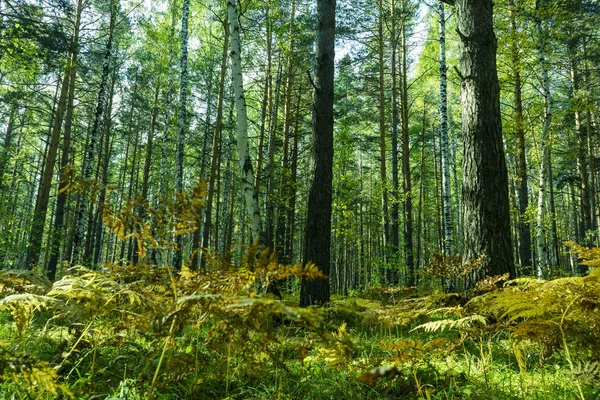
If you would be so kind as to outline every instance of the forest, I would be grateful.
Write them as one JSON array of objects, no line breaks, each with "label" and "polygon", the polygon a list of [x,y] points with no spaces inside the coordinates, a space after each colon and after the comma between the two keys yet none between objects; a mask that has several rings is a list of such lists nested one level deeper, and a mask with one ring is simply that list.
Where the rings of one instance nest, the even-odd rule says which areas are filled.
[{"label": "forest", "polygon": [[600,399],[600,170],[600,4],[593,0],[125,0],[0,0],[0,398],[23,399]]}]

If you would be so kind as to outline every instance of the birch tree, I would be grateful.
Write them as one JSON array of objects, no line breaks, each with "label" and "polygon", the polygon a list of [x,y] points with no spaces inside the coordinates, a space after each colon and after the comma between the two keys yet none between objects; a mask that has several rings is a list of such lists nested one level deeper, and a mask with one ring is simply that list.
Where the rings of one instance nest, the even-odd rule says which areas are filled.
[{"label": "birch tree", "polygon": [[244,90],[243,78],[241,62],[241,51],[240,28],[235,0],[227,0],[227,4],[230,28],[231,58],[232,77],[235,99],[237,115],[237,142],[242,179],[242,190],[245,198],[247,215],[249,219],[251,240],[255,241],[259,239],[260,225],[260,218],[258,206],[257,195],[254,185],[254,175],[253,168],[248,148],[248,125],[247,108]]}]

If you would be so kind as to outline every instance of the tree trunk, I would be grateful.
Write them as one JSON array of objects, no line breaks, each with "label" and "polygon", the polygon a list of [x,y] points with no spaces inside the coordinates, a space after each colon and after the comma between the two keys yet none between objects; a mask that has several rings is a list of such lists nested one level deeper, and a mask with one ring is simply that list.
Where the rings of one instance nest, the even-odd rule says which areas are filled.
[{"label": "tree trunk", "polygon": [[[224,24],[224,31],[225,33],[219,81],[219,88],[216,113],[215,132],[213,138],[211,163],[209,177],[209,184],[207,192],[207,199],[205,207],[205,221],[203,226],[202,245],[203,249],[208,249],[209,245],[210,231],[212,223],[212,214],[213,196],[216,172],[219,155],[223,122],[223,110],[225,83],[227,68],[227,54],[229,47],[229,25],[226,21]],[[204,255],[200,261],[200,266],[201,270],[206,270],[206,258]]]},{"label": "tree trunk", "polygon": [[511,277],[515,277],[515,270],[511,237],[508,191],[508,178],[503,146],[499,94],[499,86],[496,65],[496,54],[497,42],[493,31],[492,14],[492,0],[456,0],[456,6],[460,44],[461,102],[462,106],[463,170],[462,208],[463,222],[464,252],[465,260],[486,255],[481,268],[466,279],[464,290],[473,287],[477,280],[485,276],[502,274],[508,272]]},{"label": "tree trunk", "polygon": [[[68,168],[70,159],[69,155],[70,149],[71,132],[73,123],[74,93],[78,63],[79,41],[79,30],[83,5],[82,0],[78,0],[77,4],[75,26],[71,52],[71,57],[69,66],[70,82],[67,103],[61,160],[61,168],[56,205],[55,209],[53,230],[50,237],[50,255],[46,269],[48,278],[52,281],[56,278],[57,267],[60,251],[60,244],[63,234],[64,218],[67,195],[65,189],[68,184],[67,180]],[[70,259],[70,254],[66,254],[67,259]]]},{"label": "tree trunk", "polygon": [[[399,184],[398,145],[398,99],[397,68],[397,51],[396,14],[396,9],[395,0],[392,0],[391,5],[392,22],[391,23],[391,41],[392,51],[391,55],[392,93],[392,181],[393,187],[392,187],[391,226],[390,234],[391,238],[391,244],[390,248],[391,252],[391,265],[395,266],[398,262],[399,242],[399,207],[400,199]],[[397,272],[390,270],[391,266],[388,266],[386,277],[387,283],[394,283]]]},{"label": "tree trunk", "polygon": [[266,62],[265,81],[263,90],[263,94],[261,110],[261,120],[259,141],[257,161],[255,186],[258,198],[260,198],[260,189],[262,177],[263,153],[264,141],[266,129],[267,117],[270,113],[271,96],[272,94],[271,89],[272,75],[271,77],[272,65],[272,26],[270,14],[271,5],[271,1],[267,0],[265,7],[266,31]]},{"label": "tree trunk", "polygon": [[[542,86],[545,103],[544,119],[541,136],[542,152],[542,159],[540,168],[537,213],[537,274],[540,278],[549,272],[547,245],[545,231],[545,193],[547,184],[551,185],[551,182],[547,183],[548,177],[548,170],[550,158],[549,131],[552,120],[553,106],[553,102],[545,56],[545,38],[547,34],[543,29],[541,18],[537,17],[535,22],[538,36],[538,55],[542,76]],[[542,2],[538,0],[535,7],[539,11]]]},{"label": "tree trunk", "polygon": [[9,153],[12,146],[12,141],[14,136],[15,126],[15,120],[18,115],[18,106],[16,103],[11,105],[9,113],[9,119],[4,139],[3,148],[0,154],[0,191],[2,191],[4,184],[3,177],[4,179],[4,173],[6,169],[7,162],[9,158]]},{"label": "tree trunk", "polygon": [[[97,151],[100,127],[104,109],[107,85],[109,76],[110,64],[116,19],[116,7],[113,0],[111,0],[110,7],[111,11],[110,20],[109,32],[104,54],[102,74],[97,100],[93,126],[92,127],[85,163],[83,170],[83,179],[89,181],[92,177],[94,169],[94,162]],[[87,197],[87,190],[84,190],[81,194],[77,218],[77,225],[73,240],[73,261],[87,263],[91,260],[81,260],[83,241],[86,229],[86,225],[89,210],[89,200]]]},{"label": "tree trunk", "polygon": [[32,225],[29,236],[29,243],[26,260],[26,268],[31,269],[37,266],[43,237],[52,181],[58,148],[60,135],[68,92],[70,75],[69,70],[65,69],[64,75],[50,139],[43,166],[43,172],[39,184]]},{"label": "tree trunk", "polygon": [[[317,0],[317,25],[316,74],[313,111],[313,146],[311,154],[310,185],[305,240],[304,262],[312,262],[319,267],[325,275],[329,275],[330,265],[331,226],[333,165],[333,139],[334,117],[333,113],[334,89],[335,8],[336,4],[335,0]],[[300,305],[304,307],[310,305],[327,303],[330,299],[329,279],[308,280],[303,278],[301,288]]]},{"label": "tree trunk", "polygon": [[[156,121],[158,113],[158,101],[160,92],[161,80],[159,76],[156,85],[154,95],[153,106],[151,112],[150,132],[147,139],[143,173],[142,182],[142,189],[141,198],[142,204],[138,204],[137,210],[136,210],[139,221],[143,221],[144,215],[144,209],[148,201],[148,193],[152,159],[153,147],[156,125]],[[139,251],[134,251],[132,260],[134,264],[137,264],[139,260]],[[136,249],[139,249],[140,245],[137,238],[135,240],[135,245]]]},{"label": "tree trunk", "polygon": [[100,194],[98,203],[97,220],[95,224],[95,233],[94,250],[93,254],[94,266],[99,263],[102,244],[103,224],[103,215],[109,174],[108,176],[113,140],[111,139],[112,119],[112,113],[114,90],[118,71],[116,67],[113,73],[111,87],[109,97],[109,103],[105,114],[104,145],[101,181]]},{"label": "tree trunk", "polygon": [[533,272],[531,258],[531,235],[528,218],[526,214],[529,203],[529,193],[527,173],[525,135],[522,94],[521,64],[519,51],[518,32],[516,22],[516,11],[514,1],[511,0],[510,4],[511,44],[511,51],[514,86],[514,103],[517,145],[517,171],[518,193],[518,213],[519,257],[523,274],[529,275]]},{"label": "tree trunk", "polygon": [[254,176],[253,169],[248,148],[248,128],[247,109],[244,91],[241,58],[240,30],[235,0],[227,0],[227,4],[230,24],[231,60],[233,85],[235,96],[237,115],[237,141],[240,166],[242,174],[242,190],[244,194],[250,226],[251,241],[255,241],[259,239],[260,227],[260,218],[258,206],[257,195],[254,186]]},{"label": "tree trunk", "polygon": [[286,226],[287,208],[289,201],[290,192],[289,183],[290,178],[289,157],[290,132],[292,120],[292,93],[294,65],[294,28],[296,8],[295,4],[295,0],[292,0],[288,38],[286,75],[285,94],[284,126],[283,133],[282,166],[282,170],[279,188],[280,189],[276,230],[275,250],[281,263],[286,264],[290,263],[286,251]]},{"label": "tree trunk", "polygon": [[268,156],[267,171],[268,177],[266,197],[266,218],[264,239],[265,245],[273,249],[275,248],[275,236],[274,227],[275,201],[274,197],[275,189],[275,154],[277,130],[278,119],[279,99],[282,71],[282,64],[279,58],[274,97],[274,101],[270,98],[269,104],[270,116],[269,133]]},{"label": "tree trunk", "polygon": [[[175,193],[182,193],[184,187],[183,183],[184,177],[184,151],[185,135],[188,128],[187,119],[187,92],[188,76],[187,72],[188,62],[188,30],[189,8],[189,0],[183,0],[181,38],[180,81],[179,113],[178,120],[178,131],[176,139],[176,154],[175,177]],[[183,236],[177,233],[176,238],[177,249],[174,254],[173,263],[173,267],[178,270],[182,268],[183,248]]]},{"label": "tree trunk", "polygon": [[[384,56],[384,35],[383,31],[384,17],[383,0],[379,0],[378,31],[378,56],[379,78],[379,130],[380,164],[380,176],[382,188],[382,211],[383,233],[383,246],[386,247],[389,241],[390,227],[389,219],[388,200],[387,174],[386,163],[386,149],[385,104]],[[379,272],[382,280],[386,273],[386,268],[381,268]],[[384,251],[383,263],[385,266],[387,259]]]},{"label": "tree trunk", "polygon": [[444,231],[444,254],[449,255],[454,255],[453,242],[453,229],[450,178],[449,150],[448,131],[447,98],[447,74],[445,44],[445,16],[444,3],[440,1],[438,10],[440,50],[440,129],[442,177],[442,200]]},{"label": "tree trunk", "polygon": [[[407,56],[406,25],[406,20],[405,5],[404,0],[402,2],[402,13],[401,32],[402,62],[401,69],[402,73],[401,96],[401,110],[402,120],[401,124],[402,134],[402,163],[403,185],[404,231],[404,248],[406,267],[406,284],[410,287],[414,286],[415,282],[414,254],[413,237],[412,188],[410,160],[409,116]],[[399,283],[397,277],[394,281],[395,284]]]}]

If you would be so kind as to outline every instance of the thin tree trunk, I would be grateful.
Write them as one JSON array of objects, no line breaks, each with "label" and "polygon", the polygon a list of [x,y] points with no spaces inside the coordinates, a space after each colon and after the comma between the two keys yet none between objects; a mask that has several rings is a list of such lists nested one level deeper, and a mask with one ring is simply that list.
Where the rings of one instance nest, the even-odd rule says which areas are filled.
[{"label": "thin tree trunk", "polygon": [[267,124],[267,117],[271,115],[270,107],[272,100],[272,93],[271,89],[272,83],[272,78],[271,74],[272,70],[272,26],[270,10],[271,10],[271,0],[267,0],[265,7],[266,31],[266,64],[265,79],[261,110],[261,120],[259,141],[255,185],[257,193],[257,197],[260,198],[260,189],[262,178],[263,153],[264,141]]},{"label": "thin tree trunk", "polygon": [[258,206],[257,195],[254,186],[254,173],[248,149],[248,128],[247,109],[244,91],[241,58],[240,30],[235,0],[227,0],[230,28],[231,56],[232,74],[237,113],[237,140],[240,166],[242,174],[242,190],[244,194],[248,216],[250,224],[250,237],[251,241],[255,241],[259,239],[260,227],[260,218]]},{"label": "thin tree trunk", "polygon": [[[92,177],[94,169],[94,163],[98,145],[99,134],[105,103],[106,92],[109,74],[116,19],[116,7],[114,3],[115,0],[111,0],[110,7],[111,11],[110,20],[109,32],[104,54],[102,74],[99,88],[93,125],[91,133],[85,162],[83,170],[83,179],[89,181]],[[77,218],[77,225],[73,240],[73,258],[75,262],[82,262],[87,265],[90,260],[81,260],[83,241],[86,229],[86,224],[90,206],[89,203],[87,190],[83,190],[81,194]]]},{"label": "thin tree trunk", "polygon": [[266,245],[273,249],[275,248],[274,218],[275,201],[274,197],[275,185],[275,153],[278,118],[279,99],[282,70],[282,64],[280,59],[278,65],[278,69],[275,88],[274,101],[270,100],[270,118],[269,137],[268,156],[267,173],[269,177],[267,185],[266,202],[266,212],[265,235],[264,239]]},{"label": "thin tree trunk", "polygon": [[[379,78],[379,130],[380,164],[380,176],[382,188],[382,212],[383,234],[383,246],[386,247],[389,240],[390,228],[389,218],[387,177],[386,160],[387,149],[386,144],[385,109],[385,91],[384,68],[384,36],[383,32],[384,18],[383,0],[379,0],[378,31],[378,56]],[[382,280],[386,273],[386,268],[381,268],[379,272]],[[384,251],[383,263],[385,266],[387,259]]]},{"label": "thin tree trunk", "polygon": [[103,222],[103,217],[108,181],[108,174],[113,141],[111,138],[112,120],[112,113],[114,90],[117,77],[117,68],[113,72],[111,87],[109,97],[109,103],[105,115],[105,124],[103,160],[100,193],[98,204],[97,219],[95,229],[94,253],[93,254],[94,266],[99,263],[102,244]]},{"label": "thin tree trunk", "polygon": [[[223,115],[223,110],[225,83],[227,68],[227,55],[229,47],[229,25],[226,21],[224,24],[224,32],[225,32],[219,81],[219,88],[216,113],[215,131],[213,138],[211,162],[209,177],[209,184],[207,194],[207,199],[205,207],[205,221],[203,226],[202,245],[203,249],[208,249],[209,244],[212,214],[213,196],[216,172],[219,155],[221,139]],[[200,260],[200,266],[201,270],[206,270],[206,259],[205,255]]]},{"label": "thin tree trunk", "polygon": [[[390,218],[391,222],[391,244],[390,248],[391,254],[391,261],[394,266],[398,264],[399,240],[399,205],[400,201],[399,190],[398,142],[398,110],[397,57],[397,49],[396,16],[396,9],[395,0],[391,0],[392,25],[391,30],[391,40],[392,52],[391,56],[392,92],[392,182],[392,199],[391,214]],[[395,280],[396,271],[391,271],[388,266],[386,281],[393,284]]]},{"label": "thin tree trunk", "polygon": [[279,188],[280,188],[277,220],[276,243],[275,250],[281,263],[285,264],[289,263],[288,255],[285,253],[286,233],[286,224],[287,208],[289,196],[289,148],[292,113],[292,98],[294,51],[294,28],[296,8],[295,5],[295,0],[292,0],[288,38],[286,75],[284,121],[283,138],[282,161],[282,170]]},{"label": "thin tree trunk", "polygon": [[[78,0],[77,4],[75,26],[74,34],[72,43],[71,56],[69,67],[69,89],[67,101],[66,117],[63,138],[63,142],[61,160],[61,168],[56,205],[55,209],[53,230],[50,237],[50,255],[46,269],[48,278],[52,281],[56,278],[57,266],[60,253],[60,244],[63,234],[64,218],[67,195],[65,191],[67,185],[70,147],[72,124],[73,124],[74,94],[78,64],[79,42],[79,30],[83,5],[82,0]],[[67,254],[65,258],[70,259],[70,254]]]},{"label": "thin tree trunk", "polygon": [[[184,150],[185,136],[188,128],[187,119],[187,99],[188,95],[187,91],[188,77],[187,71],[188,65],[188,30],[189,8],[189,0],[183,0],[181,38],[180,84],[178,131],[176,141],[175,189],[176,193],[181,194],[184,187],[183,183],[184,177]],[[180,234],[176,234],[176,242],[177,248],[174,254],[173,265],[175,269],[180,270],[182,266],[183,250],[183,236]]]},{"label": "thin tree trunk", "polygon": [[515,2],[511,0],[510,4],[511,44],[511,51],[514,86],[514,103],[517,145],[517,170],[518,192],[518,212],[519,258],[523,273],[527,275],[533,273],[531,258],[531,235],[528,218],[526,214],[529,203],[529,193],[527,173],[525,135],[522,94],[521,65],[519,50],[518,33],[516,22],[516,15]]},{"label": "thin tree trunk", "polygon": [[[406,282],[409,287],[415,286],[415,278],[413,234],[412,188],[410,160],[409,115],[407,55],[406,27],[405,2],[402,0],[402,9],[403,13],[402,17],[401,30],[402,63],[401,68],[402,73],[401,96],[401,110],[402,120],[401,124],[402,132],[402,162],[403,184],[404,228],[404,245],[405,259],[407,271]],[[398,283],[397,277],[393,282]]]},{"label": "thin tree trunk", "polygon": [[440,63],[439,67],[440,73],[440,134],[442,185],[442,199],[444,235],[443,248],[446,255],[454,255],[453,242],[453,229],[450,178],[449,150],[448,131],[447,98],[447,78],[446,74],[447,70],[446,63],[445,40],[445,16],[444,3],[439,1],[438,19],[439,23],[440,55]]},{"label": "thin tree trunk", "polygon": [[[144,214],[144,209],[148,201],[149,181],[151,170],[154,137],[156,126],[156,121],[158,113],[158,104],[161,82],[160,76],[157,81],[154,95],[153,106],[151,112],[151,118],[150,131],[147,139],[142,182],[142,188],[141,199],[142,203],[138,205],[136,212],[139,220],[143,222]],[[139,251],[140,245],[137,238],[135,240],[136,251],[134,251],[132,259],[133,263],[137,264],[139,260]]]},{"label": "thin tree trunk", "polygon": [[[545,194],[548,177],[548,170],[550,155],[550,147],[548,141],[550,125],[552,121],[553,106],[553,102],[545,56],[545,37],[546,33],[543,29],[541,20],[539,17],[535,20],[538,37],[538,54],[539,62],[542,74],[542,84],[545,102],[544,120],[542,128],[541,138],[542,150],[542,159],[540,168],[537,213],[537,276],[541,278],[548,273],[549,268],[545,230]],[[539,11],[541,4],[541,0],[536,0],[536,9]]]},{"label": "thin tree trunk", "polygon": [[61,88],[52,130],[48,147],[44,160],[43,171],[40,179],[32,224],[29,236],[29,243],[26,260],[26,268],[31,269],[37,266],[39,258],[44,231],[52,181],[58,148],[60,135],[68,92],[70,75],[69,70],[65,69],[64,75]]}]

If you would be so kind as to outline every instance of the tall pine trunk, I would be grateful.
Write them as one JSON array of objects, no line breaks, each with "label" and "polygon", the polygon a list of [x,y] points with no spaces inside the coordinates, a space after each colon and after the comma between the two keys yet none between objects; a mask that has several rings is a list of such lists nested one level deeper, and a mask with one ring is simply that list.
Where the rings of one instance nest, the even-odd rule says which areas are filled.
[{"label": "tall pine trunk", "polygon": [[[316,70],[314,86],[313,123],[313,130],[312,134],[313,144],[311,155],[310,182],[305,238],[304,262],[314,262],[326,276],[330,271],[332,192],[333,170],[333,139],[334,117],[333,111],[334,95],[334,84],[335,12],[336,0],[317,0],[317,29]],[[314,304],[322,304],[330,301],[330,288],[328,279],[307,280],[303,277],[301,287],[300,306],[308,306]]]},{"label": "tall pine trunk", "polygon": [[457,0],[455,4],[457,13],[458,26],[457,31],[460,38],[460,59],[463,155],[463,177],[462,202],[464,253],[466,260],[485,255],[481,268],[468,276],[462,289],[473,287],[477,280],[485,276],[509,273],[511,277],[515,277],[515,271],[511,235],[508,190],[508,176],[503,144],[500,109],[499,86],[496,65],[496,54],[497,44],[492,22],[493,8],[491,0]]}]

